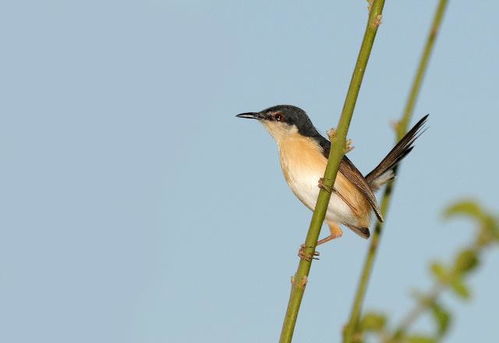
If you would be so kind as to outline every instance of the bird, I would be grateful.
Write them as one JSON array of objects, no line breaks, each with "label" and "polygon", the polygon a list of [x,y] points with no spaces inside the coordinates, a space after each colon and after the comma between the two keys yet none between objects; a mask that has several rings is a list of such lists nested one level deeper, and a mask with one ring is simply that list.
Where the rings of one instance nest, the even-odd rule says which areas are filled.
[{"label": "bird", "polygon": [[[322,179],[327,163],[331,146],[331,142],[319,133],[304,110],[292,105],[278,105],[270,107],[259,112],[248,112],[235,115],[239,118],[254,119],[263,124],[277,144],[281,169],[288,185],[297,198],[307,207],[313,211],[322,185]],[[343,232],[340,225],[345,226],[361,237],[366,239],[370,237],[370,226],[373,212],[379,222],[383,222],[383,217],[374,193],[395,177],[398,163],[408,155],[413,149],[415,140],[422,134],[428,115],[425,115],[407,132],[372,171],[364,176],[345,154],[342,158],[332,192],[324,220],[329,228],[329,235],[317,241],[317,246],[342,236]]]}]

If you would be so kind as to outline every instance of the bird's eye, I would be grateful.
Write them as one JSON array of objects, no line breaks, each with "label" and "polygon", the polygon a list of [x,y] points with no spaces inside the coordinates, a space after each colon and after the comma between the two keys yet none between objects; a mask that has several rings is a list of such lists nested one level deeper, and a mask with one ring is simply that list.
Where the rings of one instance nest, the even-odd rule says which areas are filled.
[{"label": "bird's eye", "polygon": [[283,121],[284,119],[283,115],[279,112],[274,114],[274,119],[277,121]]}]

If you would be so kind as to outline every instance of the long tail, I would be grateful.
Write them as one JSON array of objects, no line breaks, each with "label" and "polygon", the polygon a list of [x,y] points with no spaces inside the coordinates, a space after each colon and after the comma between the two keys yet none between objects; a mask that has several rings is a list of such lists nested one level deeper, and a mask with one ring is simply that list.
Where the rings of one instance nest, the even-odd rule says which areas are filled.
[{"label": "long tail", "polygon": [[413,145],[415,141],[424,131],[421,131],[429,115],[426,115],[416,123],[412,129],[405,135],[376,167],[365,177],[370,187],[373,191],[377,190],[384,184],[395,177],[395,171],[394,169],[400,161],[408,155],[414,147]]}]

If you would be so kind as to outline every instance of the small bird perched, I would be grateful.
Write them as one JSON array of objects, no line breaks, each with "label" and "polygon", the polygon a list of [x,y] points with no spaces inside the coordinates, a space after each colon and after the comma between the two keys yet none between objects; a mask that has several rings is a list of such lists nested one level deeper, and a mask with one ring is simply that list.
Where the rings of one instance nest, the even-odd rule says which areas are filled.
[{"label": "small bird perched", "polygon": [[[303,109],[289,105],[279,105],[271,107],[260,112],[252,112],[237,114],[239,118],[256,119],[262,123],[277,143],[280,156],[280,164],[286,181],[293,192],[302,203],[310,209],[314,209],[318,196],[330,151],[331,143],[318,132]],[[342,231],[339,225],[345,225],[360,236],[367,239],[370,235],[369,229],[372,210],[379,221],[383,220],[374,192],[387,182],[395,177],[394,167],[413,149],[413,143],[419,136],[428,116],[426,115],[405,135],[376,167],[364,177],[346,155],[342,158],[332,192],[325,218],[330,230],[329,236],[318,241],[317,246],[342,235]]]}]

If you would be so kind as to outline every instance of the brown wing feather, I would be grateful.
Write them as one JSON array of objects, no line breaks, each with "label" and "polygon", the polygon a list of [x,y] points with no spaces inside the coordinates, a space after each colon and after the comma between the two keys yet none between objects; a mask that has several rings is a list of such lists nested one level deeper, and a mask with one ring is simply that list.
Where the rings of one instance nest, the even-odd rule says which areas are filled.
[{"label": "brown wing feather", "polygon": [[[352,163],[347,156],[344,156],[340,164],[339,171],[362,193],[369,203],[371,207],[375,213],[379,221],[383,222],[383,217],[379,208],[374,194],[365,178],[357,168]],[[324,157],[328,160],[331,144],[331,142],[319,135],[319,136],[313,138],[315,138],[322,148]]]},{"label": "brown wing feather", "polygon": [[[375,184],[376,179],[383,175],[384,173],[393,168],[412,150],[414,142],[419,136],[428,116],[428,114],[421,119],[414,126],[396,145],[379,164],[376,168],[364,177],[360,172],[348,158],[347,156],[344,156],[340,164],[339,170],[365,197],[374,211],[378,219],[382,222],[383,218],[379,208],[372,188],[376,189]],[[331,142],[319,135],[313,137],[321,146],[324,157],[328,160],[331,144]],[[350,203],[345,201],[349,207],[353,208]]]},{"label": "brown wing feather", "polygon": [[354,184],[365,197],[374,211],[379,221],[383,222],[383,218],[380,210],[377,204],[376,198],[374,194],[369,185],[364,177],[348,158],[347,156],[344,156],[340,164],[339,170],[348,180]]}]

